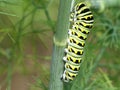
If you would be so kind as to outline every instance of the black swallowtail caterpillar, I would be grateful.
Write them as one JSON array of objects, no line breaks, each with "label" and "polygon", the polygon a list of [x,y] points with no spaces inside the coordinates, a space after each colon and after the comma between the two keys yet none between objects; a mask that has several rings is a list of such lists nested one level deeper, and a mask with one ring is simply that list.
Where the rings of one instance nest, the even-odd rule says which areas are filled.
[{"label": "black swallowtail caterpillar", "polygon": [[78,3],[73,9],[71,14],[70,17],[71,26],[68,32],[67,48],[66,46],[65,51],[65,57],[63,57],[63,59],[65,63],[65,69],[63,75],[62,74],[61,78],[64,82],[68,82],[73,80],[75,76],[76,77],[78,74],[79,69],[80,71],[80,65],[82,61],[83,51],[83,49],[85,45],[85,41],[87,38],[88,32],[89,34],[91,27],[92,29],[93,23],[93,17],[92,13],[88,7],[83,3]]}]

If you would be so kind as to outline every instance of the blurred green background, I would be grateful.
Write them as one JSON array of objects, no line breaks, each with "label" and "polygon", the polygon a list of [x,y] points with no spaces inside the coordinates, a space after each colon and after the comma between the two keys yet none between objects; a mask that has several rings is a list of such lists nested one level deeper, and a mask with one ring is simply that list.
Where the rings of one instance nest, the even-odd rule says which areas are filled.
[{"label": "blurred green background", "polygon": [[39,90],[43,90],[44,89],[40,89],[44,84],[41,83],[45,83],[46,86],[44,87],[48,86],[50,67],[50,63],[52,48],[52,41],[53,31],[55,26],[57,15],[58,6],[58,2],[54,2],[47,0],[0,0],[0,90],[10,90],[35,90],[39,89]]},{"label": "blurred green background", "polygon": [[[53,35],[55,31],[59,4],[58,0],[0,0],[0,90],[47,90],[49,85],[50,63],[52,52],[53,39]],[[86,42],[85,53],[85,60],[82,66],[80,73],[84,71],[84,73],[82,73],[82,77],[85,77],[82,82],[82,86],[85,87],[84,90],[120,90],[120,75],[119,77],[120,71],[120,34],[120,12],[119,7],[110,7],[106,8],[101,12],[96,11],[98,10],[93,10],[94,20],[94,26]],[[80,74],[76,80],[73,85],[72,90],[81,90],[79,86],[79,80]],[[90,79],[88,80],[85,79]]]}]

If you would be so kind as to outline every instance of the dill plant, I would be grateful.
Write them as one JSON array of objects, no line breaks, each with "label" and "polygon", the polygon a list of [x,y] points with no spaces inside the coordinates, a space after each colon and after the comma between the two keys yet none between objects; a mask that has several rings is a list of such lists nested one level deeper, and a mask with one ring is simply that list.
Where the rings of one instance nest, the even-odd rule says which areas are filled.
[{"label": "dill plant", "polygon": [[[0,85],[2,88],[6,83],[6,89],[11,90],[12,79],[13,75],[18,69],[20,73],[22,71],[24,74],[30,71],[26,68],[25,59],[33,59],[35,66],[39,66],[38,60],[40,55],[37,52],[38,47],[35,46],[38,44],[38,41],[42,41],[39,43],[48,48],[47,43],[43,42],[46,40],[40,35],[44,32],[46,36],[49,35],[49,31],[54,33],[53,39],[54,37],[53,53],[52,58],[51,75],[50,79],[45,82],[40,78],[35,78],[36,82],[29,87],[30,90],[37,90],[41,89],[45,90],[49,89],[50,90],[63,90],[120,90],[119,83],[120,79],[119,78],[120,64],[119,66],[120,60],[120,55],[119,57],[120,49],[120,40],[119,42],[120,34],[119,27],[120,21],[120,13],[119,8],[120,4],[120,0],[86,0],[93,9],[94,20],[95,20],[94,26],[86,42],[84,61],[81,66],[81,69],[78,76],[72,84],[64,84],[60,80],[60,75],[62,74],[64,65],[62,59],[63,55],[64,55],[63,51],[65,47],[66,43],[67,34],[67,30],[69,27],[69,14],[72,0],[60,0],[59,4],[60,4],[59,8],[57,25],[55,24],[56,22],[54,14],[50,13],[53,11],[48,8],[52,7],[56,8],[56,12],[57,14],[58,1],[56,5],[54,0],[29,0],[22,1],[14,0],[0,0],[0,57],[0,75],[7,75]],[[25,49],[26,41],[32,44],[32,50],[35,51],[31,54],[27,55]],[[41,57],[50,60],[50,57],[45,56]],[[76,0],[76,2],[80,2],[85,0]],[[37,22],[39,27],[35,28]],[[41,69],[43,67],[36,67]],[[50,85],[46,84],[48,81]],[[46,28],[42,28],[42,26],[45,27]],[[37,69],[35,67],[33,70]],[[44,77],[49,77],[48,75]],[[45,73],[49,71],[43,72]]]}]

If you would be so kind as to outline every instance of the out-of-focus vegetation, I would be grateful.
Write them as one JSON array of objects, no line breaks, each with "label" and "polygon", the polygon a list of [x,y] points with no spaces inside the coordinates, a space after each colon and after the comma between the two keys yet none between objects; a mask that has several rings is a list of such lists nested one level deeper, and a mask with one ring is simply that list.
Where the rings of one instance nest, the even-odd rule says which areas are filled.
[{"label": "out-of-focus vegetation", "polygon": [[[47,90],[48,88],[49,77],[50,67],[50,61],[52,53],[52,44],[53,32],[55,32],[56,21],[58,10],[59,2],[54,0],[0,0],[0,89],[3,90]],[[110,8],[105,8],[103,12],[99,13],[95,10],[92,10],[94,17],[95,23],[94,21],[94,26],[88,37],[86,43],[84,61],[82,65],[81,64],[81,69],[78,76],[74,82],[73,81],[72,90],[120,90],[120,79],[119,75],[120,71],[120,54],[119,56],[120,50],[120,11],[118,7],[108,7]],[[22,83],[26,82],[21,88],[15,89],[16,85],[13,77],[17,75],[23,76],[27,77],[27,83],[26,80],[21,82]],[[23,89],[25,85],[27,88]],[[19,80],[18,85],[19,87]]]},{"label": "out-of-focus vegetation", "polygon": [[[44,86],[44,87],[48,87],[50,62],[52,45],[52,33],[54,30],[56,20],[57,16],[58,2],[57,2],[50,0],[0,0],[0,86],[2,90],[26,90],[35,90],[39,89]],[[18,86],[18,88],[16,89],[14,88]],[[26,76],[27,78],[23,80]],[[22,80],[19,80],[20,77]],[[21,83],[25,83],[25,85],[23,84]],[[16,84],[17,86],[14,85]]]}]

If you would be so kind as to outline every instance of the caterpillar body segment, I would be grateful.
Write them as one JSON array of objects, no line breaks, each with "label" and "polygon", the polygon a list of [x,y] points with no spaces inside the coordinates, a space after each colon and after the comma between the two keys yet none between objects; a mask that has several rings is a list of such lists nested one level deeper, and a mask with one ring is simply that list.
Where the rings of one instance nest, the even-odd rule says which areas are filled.
[{"label": "caterpillar body segment", "polygon": [[81,14],[87,15],[92,14],[92,13],[89,8],[90,7],[88,7],[83,3],[79,3],[74,7],[73,12],[74,12],[76,16],[83,15]]},{"label": "caterpillar body segment", "polygon": [[78,38],[82,40],[86,40],[87,36],[87,35],[74,29],[70,29],[68,32],[69,35],[72,36],[76,36],[74,37]]},{"label": "caterpillar body segment", "polygon": [[78,24],[86,28],[92,28],[92,25],[94,24],[82,22],[78,23],[77,21]]},{"label": "caterpillar body segment", "polygon": [[66,70],[65,69],[65,74],[71,78],[72,80],[74,76],[75,78],[77,75],[77,73],[72,73]]},{"label": "caterpillar body segment", "polygon": [[75,46],[74,45],[78,46],[76,47],[78,48],[83,48],[85,45],[85,41],[84,41],[80,39],[75,37],[76,36],[72,37],[70,36],[68,40],[67,40],[69,45],[73,46],[74,48]]},{"label": "caterpillar body segment", "polygon": [[72,56],[67,53],[65,57],[63,57],[63,59],[64,61],[73,65],[80,65],[81,62],[82,64],[82,57],[76,57]]},{"label": "caterpillar body segment", "polygon": [[65,50],[65,52],[70,54],[72,56],[77,57],[81,57],[83,54],[83,49],[79,49],[71,46],[69,45]]},{"label": "caterpillar body segment", "polygon": [[80,32],[87,35],[88,33],[89,35],[90,30],[89,29],[84,27],[77,24],[77,21],[74,26],[73,24],[73,27],[71,27],[77,31],[81,31]]},{"label": "caterpillar body segment", "polygon": [[73,65],[69,63],[65,63],[65,67],[66,71],[68,71],[72,73],[77,73],[80,69],[80,65]]}]

